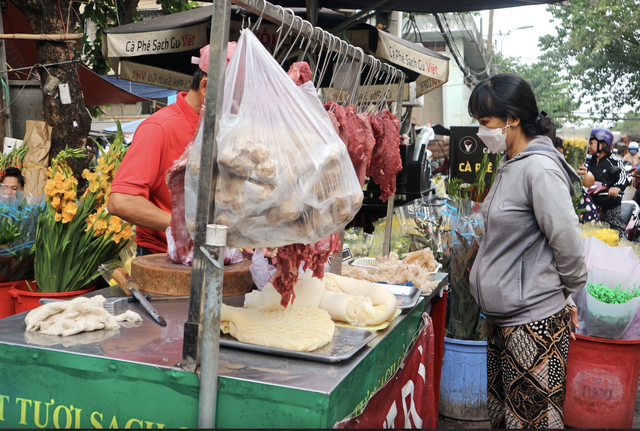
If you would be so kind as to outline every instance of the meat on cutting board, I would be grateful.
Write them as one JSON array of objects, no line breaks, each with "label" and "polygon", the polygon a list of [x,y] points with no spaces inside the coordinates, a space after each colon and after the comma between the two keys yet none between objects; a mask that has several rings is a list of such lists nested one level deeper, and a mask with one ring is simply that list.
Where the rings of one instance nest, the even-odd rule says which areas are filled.
[{"label": "meat on cutting board", "polygon": [[167,231],[168,253],[167,257],[171,261],[175,263],[187,266],[191,265],[193,257],[193,242],[186,228],[184,182],[188,157],[192,144],[189,143],[181,157],[167,170],[165,178],[170,194],[172,205],[172,214],[170,227]]},{"label": "meat on cutting board", "polygon": [[378,114],[371,117],[371,123],[376,142],[372,155],[370,174],[374,182],[380,186],[382,192],[380,197],[383,202],[396,193],[396,176],[402,169],[402,163],[399,146],[400,141],[399,136],[399,122],[396,116],[385,109]]},{"label": "meat on cutting board", "polygon": [[301,62],[296,62],[291,65],[287,74],[293,81],[297,86],[299,86],[311,80],[312,74],[309,64],[303,61]]}]

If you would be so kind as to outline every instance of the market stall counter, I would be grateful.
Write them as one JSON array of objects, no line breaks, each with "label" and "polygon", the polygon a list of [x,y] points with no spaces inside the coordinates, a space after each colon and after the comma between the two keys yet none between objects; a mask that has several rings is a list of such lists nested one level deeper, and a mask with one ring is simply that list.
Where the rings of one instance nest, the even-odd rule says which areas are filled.
[{"label": "market stall counter", "polygon": [[[0,320],[0,368],[2,372],[0,395],[0,428],[164,428],[197,428],[199,387],[198,375],[181,370],[183,332],[188,306],[187,300],[154,301],[154,306],[167,322],[166,328],[156,324],[138,303],[129,303],[129,309],[138,312],[143,319],[141,325],[110,331],[94,331],[63,338],[25,332],[24,313]],[[393,376],[420,329],[425,302],[422,298],[416,307],[396,317],[387,328],[378,332],[378,336],[349,360],[331,364],[220,347],[220,377],[216,426],[223,428],[330,428],[346,417],[363,409],[367,400]],[[111,287],[86,295],[122,296],[119,287]],[[228,297],[224,300],[238,306],[237,297]]]}]

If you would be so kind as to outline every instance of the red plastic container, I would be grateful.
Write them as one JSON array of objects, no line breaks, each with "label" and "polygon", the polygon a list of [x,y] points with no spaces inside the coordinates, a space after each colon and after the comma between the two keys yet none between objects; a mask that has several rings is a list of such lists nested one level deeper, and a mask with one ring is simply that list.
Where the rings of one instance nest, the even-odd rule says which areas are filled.
[{"label": "red plastic container", "polygon": [[43,298],[49,298],[66,300],[92,291],[96,288],[93,286],[87,289],[75,291],[54,293],[46,293],[38,292],[35,282],[30,284],[31,288],[36,290],[35,292],[31,292],[25,284],[10,289],[9,292],[13,299],[14,307],[14,314],[32,310],[39,307],[40,305],[38,301]]},{"label": "red plastic container", "polygon": [[14,314],[13,307],[13,299],[9,292],[10,290],[19,286],[24,285],[24,280],[19,280],[21,281],[5,282],[0,283],[0,318],[8,317]]},{"label": "red plastic container", "polygon": [[620,340],[604,339],[576,334],[576,340],[570,342],[567,367],[567,390],[564,406],[565,425],[574,428],[597,429],[607,428],[620,429],[632,427],[640,369],[640,340]]}]

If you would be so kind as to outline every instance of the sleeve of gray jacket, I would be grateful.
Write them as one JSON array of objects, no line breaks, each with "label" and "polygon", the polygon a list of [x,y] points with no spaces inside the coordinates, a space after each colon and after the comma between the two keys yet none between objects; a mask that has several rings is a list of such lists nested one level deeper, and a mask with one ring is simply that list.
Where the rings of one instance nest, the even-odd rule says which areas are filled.
[{"label": "sleeve of gray jacket", "polygon": [[535,175],[531,185],[531,190],[533,210],[538,223],[554,252],[557,268],[562,282],[566,288],[565,296],[577,291],[586,285],[587,273],[584,257],[584,242],[579,232],[578,226],[579,222],[578,218],[574,211],[568,186],[561,174],[549,169],[545,169]]}]

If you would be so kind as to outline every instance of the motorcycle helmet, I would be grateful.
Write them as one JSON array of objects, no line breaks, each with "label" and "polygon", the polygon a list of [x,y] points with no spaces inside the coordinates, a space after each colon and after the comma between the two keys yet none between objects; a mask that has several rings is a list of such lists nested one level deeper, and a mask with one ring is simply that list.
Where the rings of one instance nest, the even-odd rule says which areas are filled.
[{"label": "motorcycle helmet", "polygon": [[612,133],[608,129],[602,128],[595,128],[591,130],[590,140],[595,139],[600,142],[600,141],[604,141],[609,147],[612,147],[614,142],[613,143],[614,138]]},{"label": "motorcycle helmet", "polygon": [[640,146],[637,142],[633,141],[631,142],[630,143],[628,149],[630,154],[634,155],[639,152]]}]

